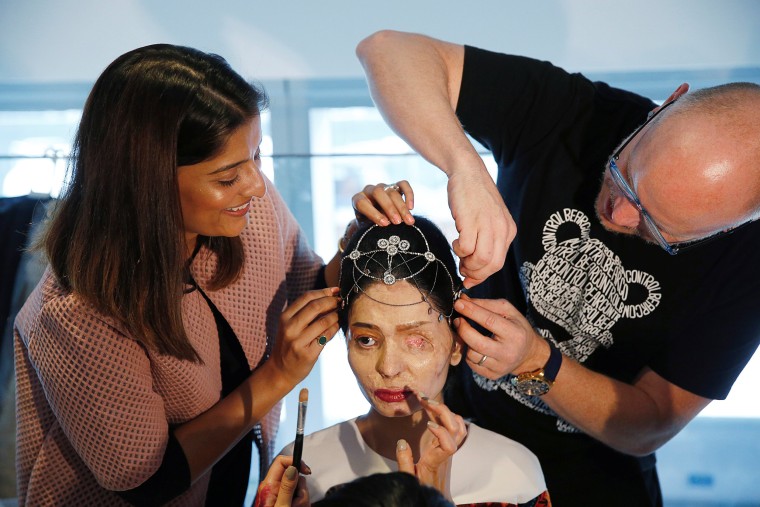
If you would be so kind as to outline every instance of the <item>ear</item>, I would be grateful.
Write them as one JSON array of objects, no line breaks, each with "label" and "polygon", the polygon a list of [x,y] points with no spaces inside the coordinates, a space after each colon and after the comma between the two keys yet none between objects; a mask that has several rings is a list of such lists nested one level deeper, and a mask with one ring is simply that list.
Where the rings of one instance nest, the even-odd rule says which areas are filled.
[{"label": "ear", "polygon": [[637,208],[626,198],[622,196],[619,196],[614,199],[610,216],[611,221],[616,225],[631,229],[636,228],[639,224],[641,220],[641,215]]},{"label": "ear", "polygon": [[[688,92],[689,88],[689,83],[682,83],[663,103],[663,105],[673,101],[679,98]],[[652,111],[654,112],[658,111],[662,106],[659,106]]]},{"label": "ear", "polygon": [[458,365],[461,361],[463,356],[463,351],[464,347],[462,339],[459,336],[457,332],[453,332],[453,336],[454,340],[452,346],[452,352],[450,358],[450,365],[454,366]]}]

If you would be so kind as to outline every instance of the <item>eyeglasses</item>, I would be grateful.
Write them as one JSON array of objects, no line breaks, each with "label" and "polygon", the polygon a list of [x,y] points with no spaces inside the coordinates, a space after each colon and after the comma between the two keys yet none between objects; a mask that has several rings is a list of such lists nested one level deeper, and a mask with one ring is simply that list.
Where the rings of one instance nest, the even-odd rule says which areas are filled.
[{"label": "eyeglasses", "polygon": [[664,237],[659,228],[644,207],[636,193],[623,176],[616,163],[625,147],[660,113],[675,102],[674,100],[665,104],[654,113],[650,113],[646,121],[633,132],[611,157],[609,161],[610,172],[613,180],[624,195],[638,210],[648,230],[659,246],[665,250],[668,254],[673,255],[690,248],[700,245],[717,238],[730,233],[743,226],[755,221],[751,220],[708,236],[676,243],[669,243]]}]

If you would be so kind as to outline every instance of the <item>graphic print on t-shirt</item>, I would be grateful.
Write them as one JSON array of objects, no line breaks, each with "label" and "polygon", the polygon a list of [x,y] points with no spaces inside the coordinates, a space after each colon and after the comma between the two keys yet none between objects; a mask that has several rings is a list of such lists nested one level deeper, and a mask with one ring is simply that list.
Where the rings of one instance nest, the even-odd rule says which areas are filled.
[{"label": "graphic print on t-shirt", "polygon": [[[521,268],[521,282],[528,301],[539,314],[563,328],[571,338],[558,343],[549,330],[537,328],[538,332],[551,341],[566,355],[582,363],[600,347],[608,348],[613,345],[612,326],[621,319],[636,319],[646,316],[656,309],[661,300],[660,284],[651,274],[638,270],[626,270],[618,256],[599,240],[589,237],[590,219],[580,210],[566,208],[551,214],[544,225],[542,240],[545,255],[534,264],[525,262]],[[538,397],[527,397],[517,392],[509,381],[509,376],[493,381],[474,374],[477,382],[482,388],[490,390],[500,388],[522,403],[542,413],[554,414]],[[559,241],[557,234],[559,227],[568,223],[576,225],[580,236]],[[631,304],[627,303],[630,287],[637,285],[646,292],[643,300]],[[562,431],[578,431],[564,421],[557,419],[558,428]]]}]

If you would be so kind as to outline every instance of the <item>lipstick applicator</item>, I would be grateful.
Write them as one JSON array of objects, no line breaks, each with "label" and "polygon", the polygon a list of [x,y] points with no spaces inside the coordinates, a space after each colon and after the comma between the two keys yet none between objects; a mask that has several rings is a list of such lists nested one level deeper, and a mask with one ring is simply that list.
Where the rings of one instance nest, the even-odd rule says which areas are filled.
[{"label": "lipstick applicator", "polygon": [[302,388],[299,394],[297,421],[297,428],[293,454],[293,466],[295,466],[297,471],[300,473],[303,443],[305,419],[308,402],[308,389]]}]

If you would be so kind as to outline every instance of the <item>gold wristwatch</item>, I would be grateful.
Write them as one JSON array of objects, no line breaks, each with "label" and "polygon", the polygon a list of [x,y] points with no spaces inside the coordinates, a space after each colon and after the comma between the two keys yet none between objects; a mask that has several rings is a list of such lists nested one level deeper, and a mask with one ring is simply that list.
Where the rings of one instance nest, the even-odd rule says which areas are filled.
[{"label": "gold wristwatch", "polygon": [[547,393],[554,383],[562,362],[562,354],[558,349],[551,341],[546,340],[550,347],[550,356],[544,367],[538,369],[530,372],[521,373],[512,377],[510,380],[511,384],[522,394],[529,396],[541,396]]}]

